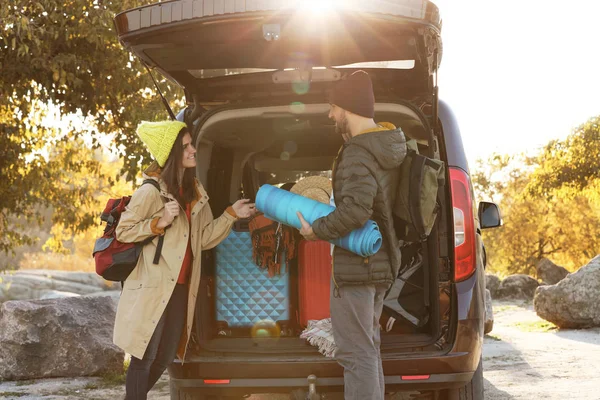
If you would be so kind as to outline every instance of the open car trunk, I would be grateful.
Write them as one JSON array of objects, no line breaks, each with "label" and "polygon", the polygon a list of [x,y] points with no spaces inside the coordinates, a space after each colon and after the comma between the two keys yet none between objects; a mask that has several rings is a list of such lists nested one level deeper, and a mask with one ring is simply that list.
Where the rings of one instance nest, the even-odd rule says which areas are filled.
[{"label": "open car trunk", "polygon": [[[202,118],[197,128],[196,139],[198,154],[198,175],[210,196],[209,202],[215,215],[219,215],[227,206],[242,196],[253,199],[261,184],[279,185],[290,181],[295,182],[302,176],[320,175],[328,176],[333,161],[342,143],[341,137],[334,132],[334,125],[327,118],[328,104],[305,104],[301,107],[279,106],[226,106],[213,109]],[[290,288],[285,298],[270,296],[265,304],[280,307],[282,300],[289,309],[288,318],[275,324],[266,323],[249,311],[255,323],[241,329],[232,329],[217,316],[216,298],[219,294],[218,275],[215,254],[218,248],[204,254],[202,287],[198,299],[194,334],[195,351],[191,352],[192,357],[219,354],[219,357],[237,357],[244,354],[276,357],[284,354],[308,357],[320,356],[315,348],[298,337],[305,327],[298,319],[298,259],[293,259],[285,269]],[[406,321],[398,321],[390,328],[386,319],[382,318],[382,352],[439,351],[446,342],[445,334],[450,321],[450,294],[446,287],[438,281],[439,272],[438,257],[430,257],[430,265],[424,267],[429,269],[430,316],[426,325],[418,328]],[[427,152],[427,122],[421,112],[409,103],[400,100],[396,103],[376,103],[376,117],[378,121],[390,122],[403,129],[407,137],[417,139],[422,152]],[[238,315],[246,304],[242,302],[232,306],[231,312]],[[438,237],[430,237],[430,248],[438,247]],[[246,256],[251,257],[252,248],[246,248]],[[254,265],[256,273],[268,274]],[[227,251],[240,252],[239,247]],[[280,280],[279,275],[269,279]]]},{"label": "open car trunk", "polygon": [[369,69],[376,68],[379,77],[376,81],[382,102],[384,97],[397,96],[429,104],[428,117],[432,117],[436,107],[435,75],[442,58],[441,21],[438,8],[428,0],[392,0],[371,2],[354,0],[338,1],[325,11],[319,13],[302,6],[303,1],[241,0],[173,0],[125,11],[115,17],[115,27],[121,43],[135,54],[148,66],[155,69],[184,88],[188,104],[234,103],[249,100],[269,101],[279,97],[291,86],[297,95],[319,97],[320,102],[326,102],[326,92],[331,85],[315,88],[314,83],[339,80],[343,77],[339,72],[332,77],[320,70],[346,67]]},{"label": "open car trunk", "polygon": [[[267,183],[276,185],[310,175],[328,175],[342,141],[327,118],[329,93],[336,82],[358,69],[366,70],[373,80],[376,102],[376,122],[388,121],[401,128],[407,137],[418,140],[420,152],[435,158],[440,158],[437,95],[436,75],[442,56],[441,21],[437,7],[428,0],[339,1],[321,14],[302,6],[302,1],[222,0],[173,0],[125,11],[115,16],[115,26],[121,43],[144,62],[184,88],[188,107],[179,117],[193,127],[198,153],[197,175],[207,189],[213,214],[218,215],[229,205],[242,196],[253,199],[260,185]],[[287,267],[289,290],[285,296],[271,298],[265,302],[285,303],[288,317],[272,330],[230,329],[216,318],[217,264],[216,249],[204,253],[201,288],[198,298],[194,333],[192,358],[224,357],[231,361],[246,354],[283,359],[290,357],[322,358],[315,348],[298,337],[303,328],[298,319],[297,259],[292,259]],[[439,260],[448,259],[448,215],[444,215],[428,239],[429,261],[429,318],[427,324],[417,329],[399,322],[392,324],[382,320],[382,353],[407,356],[423,351],[441,351],[451,339],[446,337],[453,313],[450,308],[454,301],[448,287],[450,264]],[[447,190],[442,190],[441,201],[449,202]]]}]

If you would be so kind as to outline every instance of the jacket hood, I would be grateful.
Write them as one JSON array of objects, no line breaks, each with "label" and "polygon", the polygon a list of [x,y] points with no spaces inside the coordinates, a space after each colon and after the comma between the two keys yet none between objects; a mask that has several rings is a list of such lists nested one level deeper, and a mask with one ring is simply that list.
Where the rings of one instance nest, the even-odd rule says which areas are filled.
[{"label": "jacket hood", "polygon": [[394,126],[388,123],[379,123],[383,126],[384,130],[371,131],[363,133],[351,139],[347,144],[353,144],[362,147],[371,153],[384,170],[388,170],[396,168],[400,166],[407,154],[406,139],[404,134],[401,129]]}]

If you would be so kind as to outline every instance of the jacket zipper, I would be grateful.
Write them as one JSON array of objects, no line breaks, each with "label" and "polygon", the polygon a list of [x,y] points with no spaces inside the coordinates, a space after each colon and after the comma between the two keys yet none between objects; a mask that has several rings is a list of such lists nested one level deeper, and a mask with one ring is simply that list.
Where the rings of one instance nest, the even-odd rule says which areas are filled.
[{"label": "jacket zipper", "polygon": [[333,292],[334,298],[341,298],[340,289],[337,283],[335,278],[334,259],[335,255],[334,257],[333,251],[332,256],[332,279],[335,287]]},{"label": "jacket zipper", "polygon": [[[334,298],[341,298],[340,288],[335,278],[335,269],[334,267],[335,263],[334,258],[335,260],[335,245],[332,254],[332,279],[335,287],[333,291]],[[332,169],[332,193],[335,186],[335,175],[338,163],[343,151],[347,145],[347,143],[344,143],[338,152],[333,164]]]}]

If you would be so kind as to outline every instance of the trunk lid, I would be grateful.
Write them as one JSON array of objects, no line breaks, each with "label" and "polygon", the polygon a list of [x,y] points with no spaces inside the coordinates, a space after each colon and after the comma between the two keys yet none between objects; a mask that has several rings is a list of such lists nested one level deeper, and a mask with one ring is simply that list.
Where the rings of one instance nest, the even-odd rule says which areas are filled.
[{"label": "trunk lid", "polygon": [[187,97],[202,102],[229,102],[249,96],[264,98],[284,87],[296,94],[305,94],[309,91],[302,83],[311,84],[311,95],[329,87],[318,83],[339,80],[344,67],[371,70],[377,95],[384,95],[395,88],[402,91],[404,99],[420,98],[433,105],[435,75],[441,59],[442,46],[440,34],[441,22],[438,8],[428,0],[363,1],[347,0],[296,1],[250,0],[174,0],[123,11],[115,17],[115,26],[120,42],[150,67],[154,68],[183,87]]}]

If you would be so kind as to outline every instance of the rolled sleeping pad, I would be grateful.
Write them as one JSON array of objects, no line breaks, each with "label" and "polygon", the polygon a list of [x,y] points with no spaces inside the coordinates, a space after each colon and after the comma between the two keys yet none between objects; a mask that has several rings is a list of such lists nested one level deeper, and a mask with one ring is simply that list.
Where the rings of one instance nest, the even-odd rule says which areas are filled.
[{"label": "rolled sleeping pad", "polygon": [[[312,225],[316,220],[329,214],[334,211],[335,207],[278,188],[271,185],[265,184],[258,191],[255,202],[257,210],[261,211],[268,218],[286,225],[301,229],[301,223],[296,213],[299,211],[307,222]],[[364,226],[351,232],[343,238],[339,238],[330,242],[353,253],[363,257],[369,257],[378,252],[382,244],[382,237],[377,224],[370,219]]]}]

